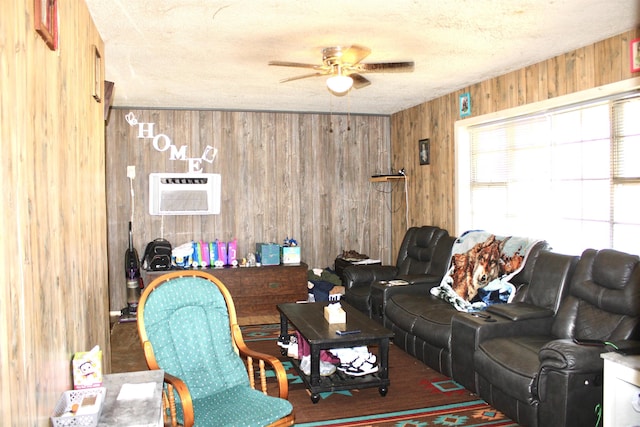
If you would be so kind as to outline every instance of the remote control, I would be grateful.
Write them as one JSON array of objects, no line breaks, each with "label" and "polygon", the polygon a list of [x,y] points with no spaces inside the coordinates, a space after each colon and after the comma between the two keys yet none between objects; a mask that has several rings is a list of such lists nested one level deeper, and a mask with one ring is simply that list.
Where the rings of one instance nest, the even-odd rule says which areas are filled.
[{"label": "remote control", "polygon": [[470,314],[475,317],[484,318],[482,319],[487,319],[491,318],[491,316],[483,313],[475,312],[471,312]]},{"label": "remote control", "polygon": [[361,332],[360,330],[339,330],[335,332],[337,333],[335,334],[342,335],[357,334]]}]

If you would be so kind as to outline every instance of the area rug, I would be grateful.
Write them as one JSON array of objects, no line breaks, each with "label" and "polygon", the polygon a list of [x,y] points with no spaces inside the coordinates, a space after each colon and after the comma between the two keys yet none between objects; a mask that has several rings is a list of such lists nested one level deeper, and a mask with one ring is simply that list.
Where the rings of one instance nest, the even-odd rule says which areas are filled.
[{"label": "area rug", "polygon": [[292,363],[280,354],[280,349],[276,344],[279,333],[279,325],[242,326],[243,335],[250,348],[276,356],[283,362],[289,381],[289,400],[293,404],[296,418],[296,427],[336,426],[406,427],[447,426],[467,427],[478,426],[519,426],[465,388],[406,353],[392,344],[389,351],[389,377],[391,382],[386,396],[381,396],[376,388],[328,392],[320,394],[321,399],[317,404],[312,403],[310,396]]},{"label": "area rug", "polygon": [[428,408],[397,412],[370,415],[361,417],[355,417],[335,420],[304,423],[295,423],[299,427],[317,427],[321,426],[344,427],[352,427],[356,426],[367,427],[407,427],[442,426],[476,427],[485,426],[518,426],[481,400],[464,403]]}]

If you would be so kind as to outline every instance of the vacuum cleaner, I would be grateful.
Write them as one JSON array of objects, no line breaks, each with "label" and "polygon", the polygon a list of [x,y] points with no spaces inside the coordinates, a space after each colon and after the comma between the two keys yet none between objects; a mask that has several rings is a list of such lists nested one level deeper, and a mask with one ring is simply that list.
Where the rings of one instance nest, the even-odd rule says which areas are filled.
[{"label": "vacuum cleaner", "polygon": [[130,220],[129,225],[129,246],[125,253],[124,263],[127,294],[127,307],[122,310],[122,314],[121,321],[132,320],[136,320],[137,309],[141,291],[143,287],[142,277],[141,279],[140,261],[136,250],[133,245],[132,228],[132,224]]}]

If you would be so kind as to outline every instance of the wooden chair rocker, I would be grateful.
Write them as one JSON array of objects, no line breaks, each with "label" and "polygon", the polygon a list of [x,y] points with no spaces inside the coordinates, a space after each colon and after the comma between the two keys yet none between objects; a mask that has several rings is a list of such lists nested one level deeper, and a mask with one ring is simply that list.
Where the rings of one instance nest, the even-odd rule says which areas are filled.
[{"label": "wooden chair rocker", "polygon": [[[244,342],[230,293],[216,277],[205,272],[184,270],[165,274],[155,279],[145,289],[140,299],[137,317],[138,330],[149,369],[164,369],[164,389],[165,425],[178,426],[290,426],[294,424],[293,408],[288,399],[288,385],[285,371],[281,363],[276,357],[250,350]],[[266,363],[275,372],[276,384],[267,381]],[[255,390],[257,376],[260,390]]]}]

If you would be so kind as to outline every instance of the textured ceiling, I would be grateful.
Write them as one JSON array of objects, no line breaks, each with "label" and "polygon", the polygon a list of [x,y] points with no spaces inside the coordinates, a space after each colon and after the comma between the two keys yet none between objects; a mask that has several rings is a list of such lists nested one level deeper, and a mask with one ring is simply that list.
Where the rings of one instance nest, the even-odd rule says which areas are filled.
[{"label": "textured ceiling", "polygon": [[[636,0],[353,0],[292,1],[280,0],[235,0],[217,1],[195,0],[85,0],[105,44],[106,79],[115,82],[115,106],[135,107],[313,112],[345,112],[388,115],[438,97],[466,86],[596,42],[640,25],[640,2]],[[332,96],[325,86],[326,77],[314,77],[279,84],[281,79],[308,73],[308,69],[269,66],[268,61],[275,60],[321,64],[323,47],[352,45],[367,45],[373,52],[362,62],[415,61],[415,70],[411,73],[364,74],[373,84],[340,97]]]}]

